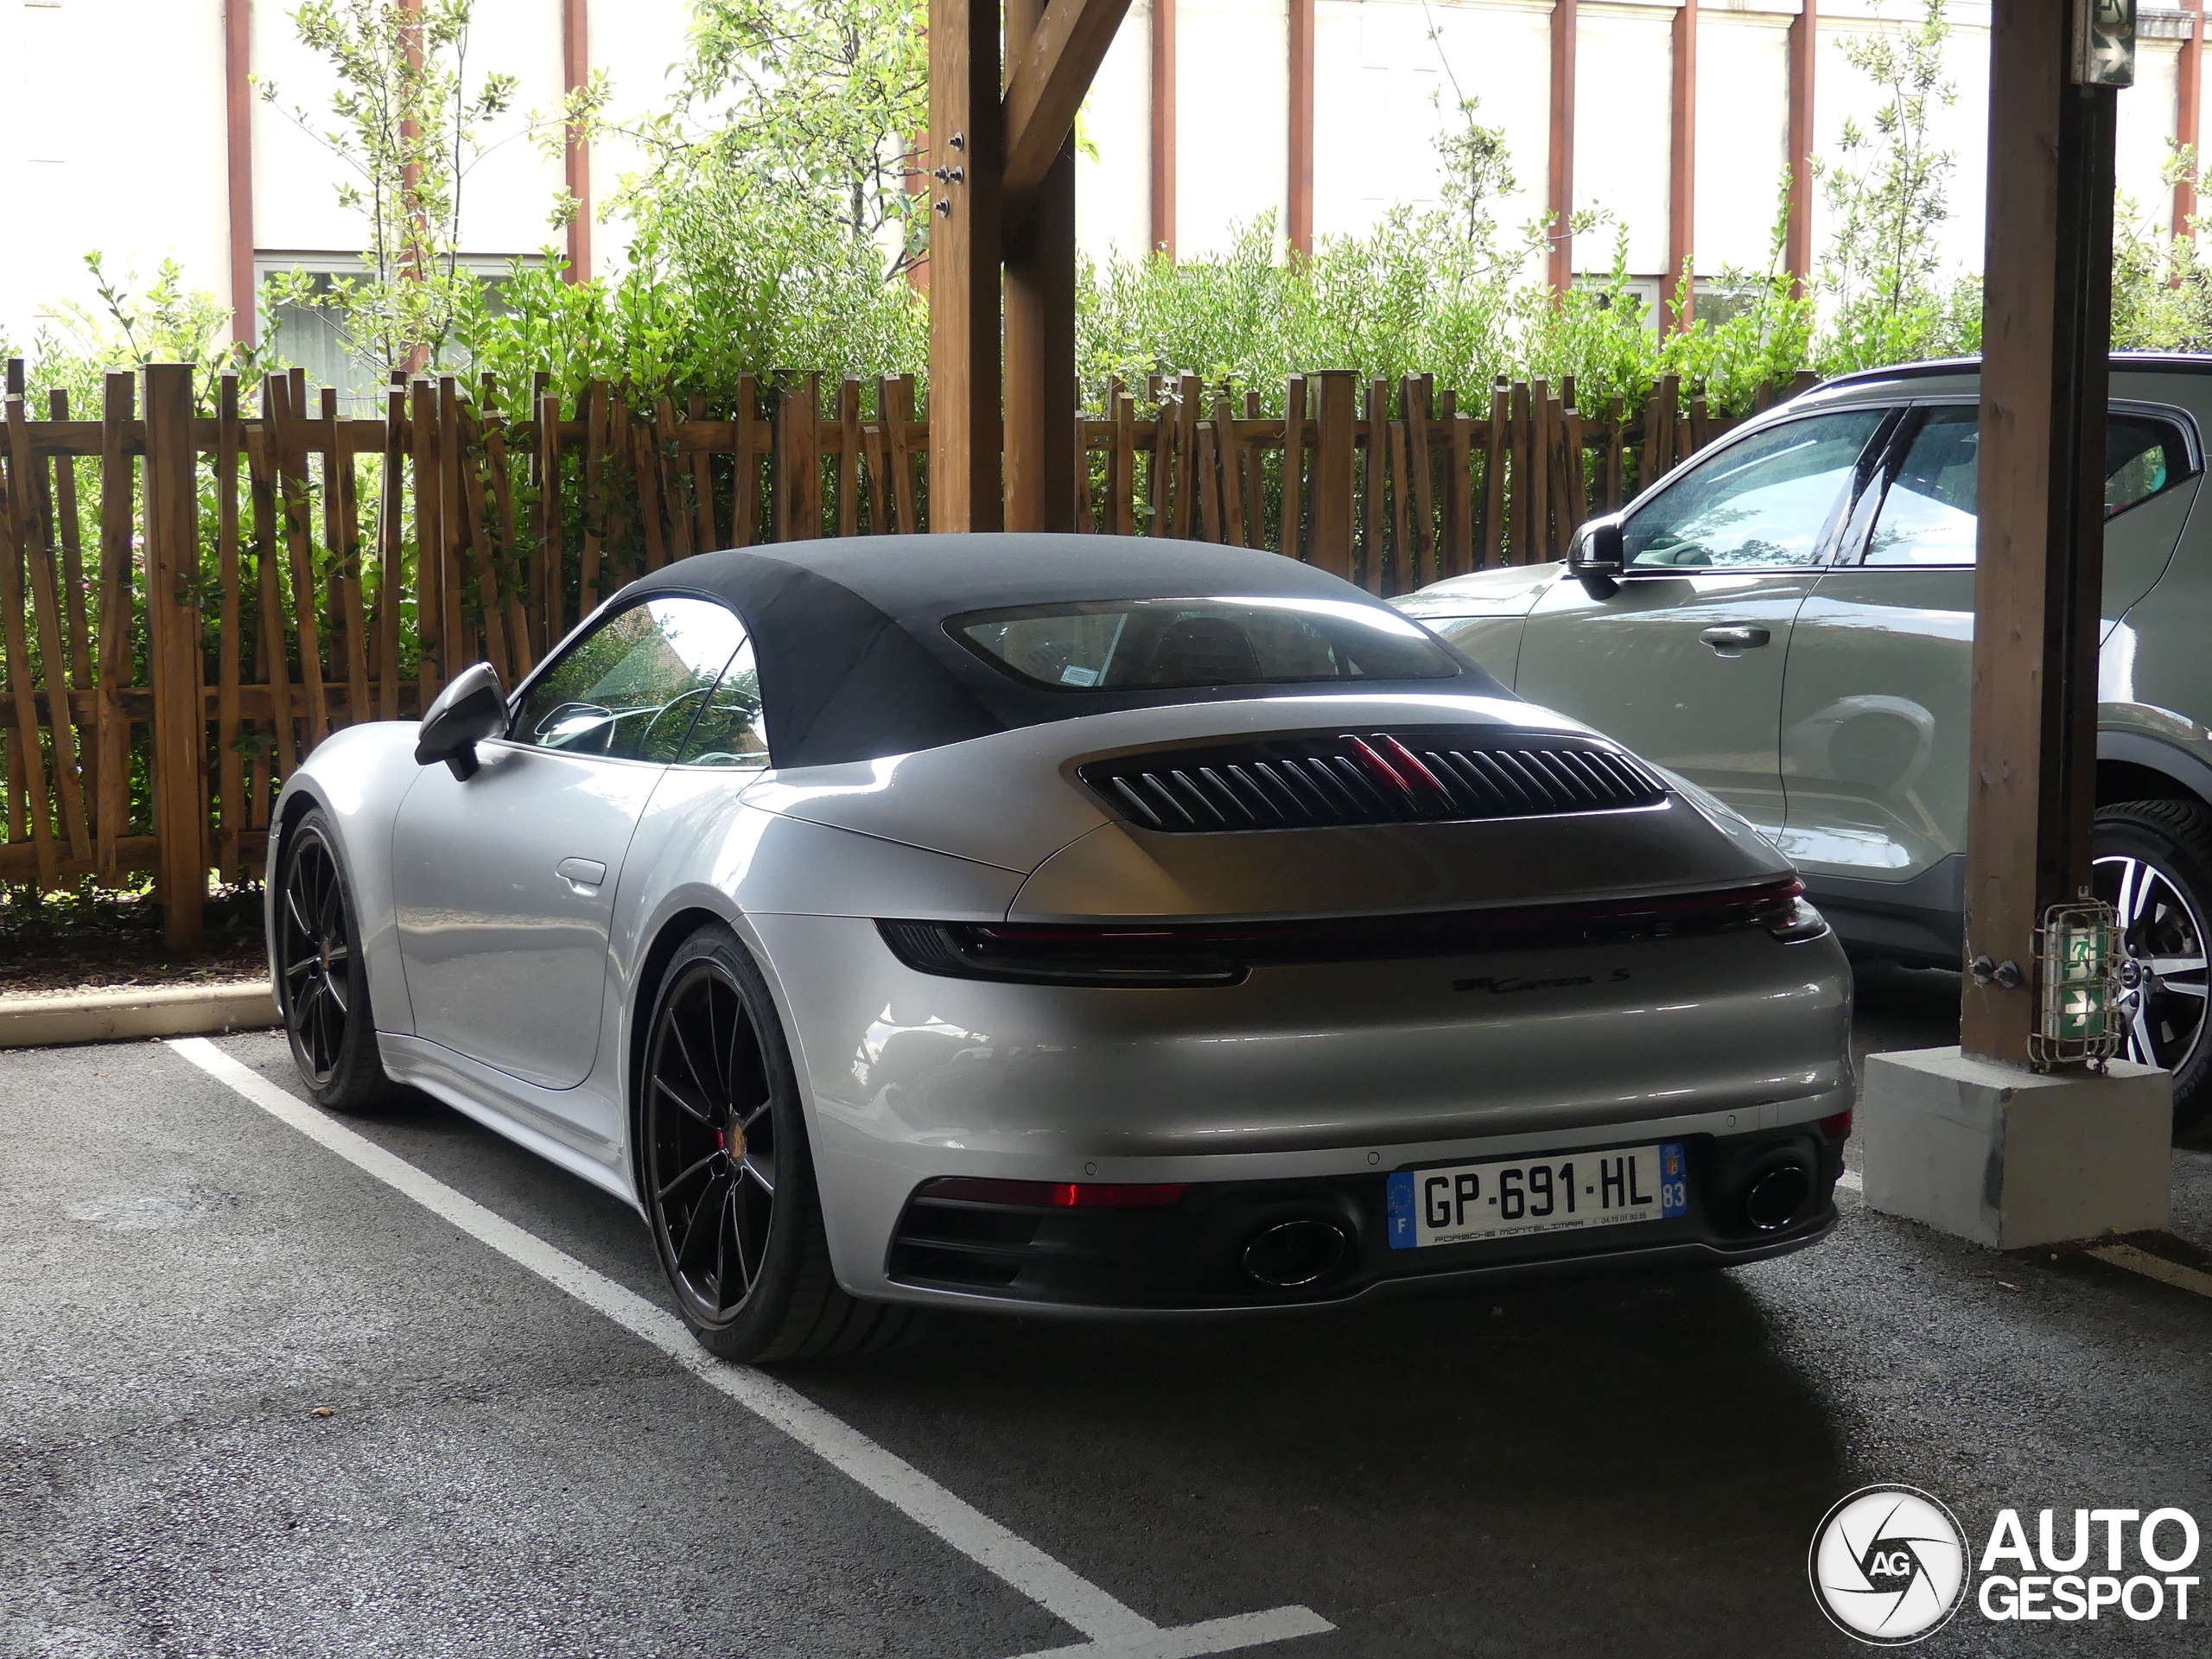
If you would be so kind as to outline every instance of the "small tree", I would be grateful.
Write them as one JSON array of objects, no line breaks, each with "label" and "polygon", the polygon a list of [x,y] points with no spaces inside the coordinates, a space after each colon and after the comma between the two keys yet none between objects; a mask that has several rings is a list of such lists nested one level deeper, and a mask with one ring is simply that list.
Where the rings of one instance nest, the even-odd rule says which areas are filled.
[{"label": "small tree", "polygon": [[1897,362],[1962,348],[1978,340],[1978,287],[1940,284],[1939,229],[1948,216],[1947,191],[1956,158],[1933,141],[1934,116],[1956,101],[1956,89],[1944,75],[1942,51],[1950,32],[1943,0],[1928,0],[1920,22],[1900,32],[1877,30],[1845,41],[1846,60],[1879,86],[1885,96],[1871,132],[1847,120],[1842,130],[1839,161],[1815,164],[1834,226],[1818,285],[1833,307],[1827,366],[1834,370]]},{"label": "small tree", "polygon": [[899,277],[924,257],[927,194],[909,189],[923,163],[918,146],[928,124],[926,0],[694,0],[694,16],[679,90],[668,109],[627,126],[607,120],[607,87],[598,82],[571,99],[567,114],[575,127],[618,132],[640,145],[652,160],[647,169],[626,180],[613,205],[626,208],[640,224],[693,216],[700,201],[779,218],[803,213],[842,225],[855,250],[876,249],[887,280]]},{"label": "small tree", "polygon": [[261,82],[259,94],[341,162],[347,174],[338,187],[340,205],[361,216],[366,233],[362,276],[337,278],[325,289],[308,274],[295,270],[271,283],[270,301],[318,308],[331,315],[353,354],[393,369],[417,372],[439,355],[476,279],[459,265],[463,184],[486,149],[480,137],[483,124],[511,108],[518,85],[511,74],[487,73],[471,86],[467,63],[474,0],[422,0],[419,8],[394,0],[304,0],[292,16],[302,41],[329,60],[340,84],[330,107],[335,124],[321,126],[300,106],[284,111],[276,83]]}]

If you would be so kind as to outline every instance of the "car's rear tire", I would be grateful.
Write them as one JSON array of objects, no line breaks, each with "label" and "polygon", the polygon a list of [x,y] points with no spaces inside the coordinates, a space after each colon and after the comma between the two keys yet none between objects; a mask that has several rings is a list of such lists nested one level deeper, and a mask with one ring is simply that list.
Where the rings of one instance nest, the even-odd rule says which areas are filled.
[{"label": "car's rear tire", "polygon": [[355,1111],[374,1104],[391,1090],[378,1052],[366,969],[354,902],[337,853],[334,829],[320,808],[302,815],[281,837],[273,931],[277,1000],[296,1065],[316,1103],[335,1111]]},{"label": "car's rear tire", "polygon": [[696,931],[675,951],[654,1001],[640,1079],[639,1158],[642,1190],[658,1255],[681,1313],[702,1345],[723,1358],[753,1364],[829,1357],[888,1347],[908,1332],[912,1311],[900,1306],[860,1301],[842,1291],[833,1274],[797,1080],[768,988],[750,955],[731,930],[717,923]]},{"label": "car's rear tire", "polygon": [[2094,851],[2096,895],[2117,908],[2127,961],[2123,969],[2131,1024],[2122,1057],[2172,1072],[2176,1133],[2194,1128],[2212,1111],[2212,1023],[2207,1017],[2208,922],[2212,922],[2212,810],[2193,802],[2152,799],[2100,808],[2095,821]]}]

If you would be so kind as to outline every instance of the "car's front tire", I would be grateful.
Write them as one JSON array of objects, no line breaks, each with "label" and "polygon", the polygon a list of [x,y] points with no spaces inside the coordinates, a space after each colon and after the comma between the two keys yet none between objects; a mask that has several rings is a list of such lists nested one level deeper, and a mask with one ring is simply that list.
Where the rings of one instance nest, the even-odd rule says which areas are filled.
[{"label": "car's front tire", "polygon": [[2096,896],[2116,907],[2127,959],[2123,969],[2129,1025],[2123,1058],[2169,1070],[2173,1079],[2176,1132],[2193,1128],[2212,1113],[2212,1041],[2208,1041],[2208,919],[2212,918],[2212,810],[2193,802],[2152,799],[2107,806],[2096,814],[2094,850]]},{"label": "car's front tire", "polygon": [[908,1309],[853,1299],[835,1281],[795,1073],[766,984],[744,945],[726,925],[709,925],[678,946],[655,997],[640,1079],[639,1156],[643,1195],[660,1258],[681,1313],[702,1344],[722,1358],[749,1363],[833,1357],[888,1345],[906,1330]]},{"label": "car's front tire", "polygon": [[366,969],[353,899],[337,853],[334,828],[320,808],[305,812],[281,837],[273,926],[277,1001],[297,1069],[316,1103],[330,1109],[351,1112],[372,1104],[391,1089],[378,1052]]}]

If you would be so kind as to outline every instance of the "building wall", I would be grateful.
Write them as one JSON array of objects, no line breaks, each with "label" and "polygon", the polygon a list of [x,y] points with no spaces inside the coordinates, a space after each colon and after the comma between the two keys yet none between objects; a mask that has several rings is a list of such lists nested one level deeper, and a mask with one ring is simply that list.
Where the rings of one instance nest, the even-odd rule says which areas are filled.
[{"label": "building wall", "polygon": [[0,0],[0,200],[9,205],[0,274],[0,335],[28,348],[54,299],[96,303],[81,256],[95,248],[104,253],[111,281],[137,271],[141,290],[167,257],[180,262],[188,285],[226,293],[228,233],[222,0],[77,0],[60,6]]},{"label": "building wall", "polygon": [[[99,248],[112,276],[149,283],[165,257],[179,260],[189,286],[230,296],[223,0],[0,0],[0,194],[17,230],[0,265],[0,334],[24,347],[57,302],[92,302],[82,254]],[[1549,161],[1551,0],[1315,0],[1314,229],[1320,235],[1364,232],[1395,206],[1440,200],[1436,137],[1462,95],[1478,99],[1478,120],[1504,128],[1517,187],[1496,209],[1511,230],[1544,213]],[[1287,0],[1179,0],[1176,243],[1184,257],[1217,251],[1233,223],[1287,211]],[[1633,274],[1658,280],[1667,262],[1672,23],[1678,0],[1580,0],[1573,156],[1577,207],[1603,210],[1611,222],[1577,241],[1576,267],[1603,270],[1620,228]],[[1764,264],[1788,144],[1788,29],[1802,0],[1700,0],[1694,231],[1699,274]],[[530,115],[551,111],[562,94],[561,0],[479,0],[472,69],[500,68],[522,79],[516,108],[486,132],[494,147],[464,184],[464,243],[481,259],[531,254],[557,238],[547,219],[563,169],[526,137]],[[1094,260],[1136,254],[1151,240],[1151,0],[1135,0],[1084,109],[1084,135],[1097,153],[1078,160],[1078,238]],[[278,110],[257,102],[251,118],[256,237],[264,270],[294,259],[341,268],[360,239],[358,218],[338,206],[339,163]],[[1942,245],[1953,270],[1976,269],[1982,251],[1989,0],[1953,0],[1947,71],[1957,99],[1936,116],[1936,143],[1953,157]],[[591,63],[612,76],[618,118],[660,107],[683,48],[689,0],[590,0]],[[1917,16],[1912,0],[1819,0],[1815,153],[1834,162],[1846,120],[1868,130],[1885,92],[1847,60],[1846,45]],[[2120,97],[2120,194],[2139,219],[2164,224],[2172,197],[2160,176],[2175,124],[2179,42],[2143,39],[2136,86]],[[253,67],[315,126],[327,124],[328,75],[295,41],[289,0],[228,0],[250,6]],[[593,183],[602,203],[640,159],[619,139],[595,146]],[[619,270],[626,241],[620,219],[594,227],[595,270]],[[1824,248],[1833,226],[1816,189],[1813,243]]]}]

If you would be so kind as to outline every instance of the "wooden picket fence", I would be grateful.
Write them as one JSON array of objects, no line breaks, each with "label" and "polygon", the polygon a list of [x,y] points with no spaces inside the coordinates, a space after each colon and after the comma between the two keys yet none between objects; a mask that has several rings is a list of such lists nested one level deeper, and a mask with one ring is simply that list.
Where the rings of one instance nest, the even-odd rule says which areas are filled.
[{"label": "wooden picket fence", "polygon": [[[230,882],[259,874],[274,795],[303,754],[345,724],[414,716],[456,668],[486,658],[513,684],[594,605],[632,577],[705,549],[927,528],[927,427],[912,378],[830,383],[812,373],[745,378],[727,411],[594,385],[567,408],[539,385],[512,404],[491,385],[444,378],[392,385],[380,418],[343,417],[329,388],[312,398],[301,371],[268,378],[250,412],[232,377],[200,387],[189,365],[108,375],[99,419],[78,418],[60,392],[31,420],[19,363],[10,363],[0,458],[0,741],[5,771],[0,883],[130,885],[151,871],[175,946],[194,943],[208,871]],[[1638,419],[1578,408],[1573,385],[1497,384],[1483,410],[1464,410],[1426,377],[1390,383],[1328,371],[1290,378],[1282,414],[1188,376],[1111,389],[1079,422],[1078,528],[1278,549],[1387,594],[1476,569],[1557,558],[1575,529],[1728,429],[1669,378]]]}]

